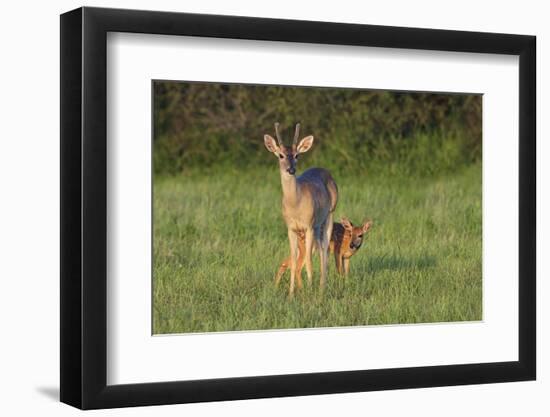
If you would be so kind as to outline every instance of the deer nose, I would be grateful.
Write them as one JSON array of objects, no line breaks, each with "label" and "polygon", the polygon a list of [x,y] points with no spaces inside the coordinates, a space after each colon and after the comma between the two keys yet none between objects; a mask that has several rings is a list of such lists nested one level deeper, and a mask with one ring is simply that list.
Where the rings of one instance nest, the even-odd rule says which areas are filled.
[{"label": "deer nose", "polygon": [[289,174],[294,175],[296,171],[295,168],[288,168],[287,171]]}]

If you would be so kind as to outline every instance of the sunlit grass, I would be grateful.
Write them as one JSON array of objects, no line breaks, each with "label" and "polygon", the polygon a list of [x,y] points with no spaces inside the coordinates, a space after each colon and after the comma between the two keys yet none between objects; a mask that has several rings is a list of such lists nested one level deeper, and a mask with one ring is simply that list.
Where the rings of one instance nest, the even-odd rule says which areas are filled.
[{"label": "sunlit grass", "polygon": [[321,295],[318,290],[318,257],[314,259],[314,287],[307,286],[291,301],[287,298],[288,273],[279,288],[274,287],[273,279],[279,263],[289,253],[286,230],[280,211],[281,188],[276,164],[273,160],[273,166],[212,171],[198,169],[173,177],[156,177],[154,184],[154,292],[153,309],[154,333],[171,333],[415,323],[481,320],[482,316],[481,164],[471,165],[453,173],[420,177],[397,175],[384,175],[363,171],[334,173],[341,193],[336,216],[346,215],[356,223],[368,217],[375,221],[366,243],[351,261],[351,273],[346,283],[336,275],[332,256],[326,291]]}]

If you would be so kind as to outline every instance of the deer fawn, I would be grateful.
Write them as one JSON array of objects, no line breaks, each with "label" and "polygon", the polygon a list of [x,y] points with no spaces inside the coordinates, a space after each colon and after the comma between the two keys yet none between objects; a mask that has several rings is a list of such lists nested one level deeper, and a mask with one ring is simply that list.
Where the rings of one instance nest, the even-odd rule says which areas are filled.
[{"label": "deer fawn", "polygon": [[363,242],[364,236],[372,226],[373,222],[370,220],[363,222],[363,224],[359,226],[355,226],[346,218],[342,218],[341,223],[335,223],[332,236],[330,249],[334,253],[335,257],[336,267],[339,273],[345,276],[349,275],[350,258],[359,250]]},{"label": "deer fawn", "polygon": [[297,265],[299,234],[304,233],[304,255],[308,282],[312,284],[312,252],[314,240],[320,255],[320,288],[324,288],[327,272],[329,243],[332,232],[333,222],[333,213],[336,207],[338,196],[337,185],[329,172],[322,168],[310,168],[296,178],[296,168],[298,156],[309,150],[313,144],[314,136],[306,136],[298,143],[300,124],[296,124],[294,139],[291,146],[284,146],[279,131],[279,123],[275,123],[275,130],[277,141],[270,135],[264,135],[264,143],[267,149],[278,157],[281,182],[283,194],[282,201],[282,213],[286,224],[290,248],[290,264],[291,272],[289,296],[293,296],[296,278],[298,288],[302,287],[301,275],[297,275]]},{"label": "deer fawn", "polygon": [[[334,223],[332,233],[330,244],[330,252],[334,253],[337,271],[342,275],[347,276],[349,273],[349,263],[350,259],[359,249],[363,242],[364,236],[372,226],[372,221],[366,221],[360,226],[355,226],[346,218],[342,218],[341,223]],[[299,254],[297,262],[297,276],[301,276],[301,272],[303,268],[304,258],[304,233],[299,233]],[[290,264],[290,258],[286,258],[281,264],[277,273],[275,280],[277,286],[284,273],[288,268]]]}]

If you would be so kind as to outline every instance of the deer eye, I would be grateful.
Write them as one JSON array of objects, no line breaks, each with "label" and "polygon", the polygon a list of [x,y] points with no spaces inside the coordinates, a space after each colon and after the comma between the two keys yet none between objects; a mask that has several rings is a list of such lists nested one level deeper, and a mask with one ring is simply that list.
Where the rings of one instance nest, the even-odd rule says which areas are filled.
[{"label": "deer eye", "polygon": [[360,238],[362,238],[363,235],[361,234],[357,236]]},{"label": "deer eye", "polygon": [[285,157],[281,154],[278,154],[279,158],[282,159]]},{"label": "deer eye", "polygon": [[298,155],[297,153],[294,157],[297,161],[298,158]]}]

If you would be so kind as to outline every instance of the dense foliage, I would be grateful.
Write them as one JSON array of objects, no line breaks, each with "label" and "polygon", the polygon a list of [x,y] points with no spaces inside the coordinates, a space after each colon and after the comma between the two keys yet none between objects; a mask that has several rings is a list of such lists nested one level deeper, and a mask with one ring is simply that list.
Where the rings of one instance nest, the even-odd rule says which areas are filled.
[{"label": "dense foliage", "polygon": [[301,121],[303,134],[314,134],[315,142],[308,164],[321,164],[335,170],[360,169],[373,169],[402,174],[432,174],[436,172],[451,172],[464,165],[481,159],[481,95],[455,94],[414,93],[332,88],[303,88],[271,86],[155,81],[154,86],[154,169],[156,174],[174,174],[198,167],[238,167],[274,163],[265,153],[262,137],[266,133],[273,134],[273,123],[277,120],[281,123],[285,137],[290,140],[295,122]]}]

